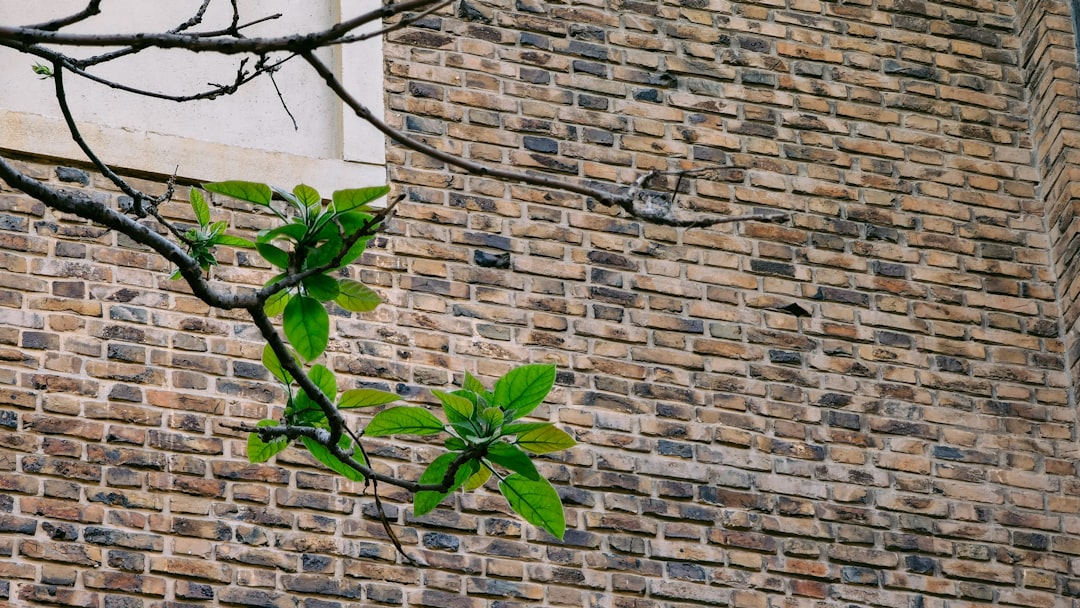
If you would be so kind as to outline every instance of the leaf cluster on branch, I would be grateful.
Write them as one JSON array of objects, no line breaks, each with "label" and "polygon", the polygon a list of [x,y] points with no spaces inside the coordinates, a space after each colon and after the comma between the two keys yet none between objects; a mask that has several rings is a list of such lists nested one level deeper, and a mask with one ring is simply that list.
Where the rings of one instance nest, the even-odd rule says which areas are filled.
[{"label": "leaf cluster on branch", "polygon": [[[415,513],[427,513],[455,489],[474,490],[495,477],[497,488],[522,518],[560,538],[566,526],[559,494],[534,466],[533,456],[573,447],[575,440],[549,422],[524,420],[547,396],[556,380],[554,366],[526,365],[511,370],[489,389],[469,374],[460,390],[432,392],[442,406],[443,421],[423,407],[397,405],[377,412],[364,427],[351,428],[344,411],[388,406],[399,396],[368,388],[339,392],[335,373],[318,361],[328,346],[330,323],[327,307],[333,304],[354,312],[368,312],[380,303],[377,293],[356,280],[339,277],[339,271],[356,260],[392,212],[395,201],[380,209],[370,203],[390,193],[387,185],[338,191],[325,201],[316,190],[303,184],[289,191],[255,182],[231,181],[203,184],[205,191],[246,201],[277,218],[277,226],[260,232],[254,241],[228,234],[225,222],[213,220],[207,197],[194,188],[188,196],[197,225],[186,229],[167,221],[157,209],[173,197],[173,180],[156,196],[137,190],[109,166],[82,137],[68,104],[65,73],[132,94],[181,102],[230,95],[259,76],[272,77],[283,63],[300,58],[353,113],[401,146],[442,161],[465,173],[580,194],[649,222],[676,227],[704,227],[740,221],[785,221],[785,213],[682,218],[674,209],[682,180],[708,169],[680,171],[674,191],[656,191],[646,186],[658,173],[647,173],[631,184],[601,184],[480,163],[451,154],[402,133],[364,106],[316,54],[319,49],[384,35],[450,4],[450,0],[412,0],[388,4],[319,31],[274,37],[248,37],[250,26],[282,17],[269,15],[243,20],[237,2],[231,1],[231,21],[219,29],[197,30],[213,0],[204,0],[190,18],[165,32],[75,34],[64,29],[102,15],[101,0],[90,0],[81,11],[42,23],[20,26],[0,25],[0,45],[35,58],[31,70],[52,83],[71,136],[94,166],[126,195],[125,203],[116,209],[79,191],[60,189],[23,174],[8,160],[0,156],[0,179],[54,209],[108,227],[157,252],[176,267],[173,278],[185,280],[196,297],[217,309],[244,309],[266,342],[262,362],[288,395],[282,418],[234,428],[249,432],[248,450],[251,461],[266,461],[298,439],[317,460],[344,477],[373,484],[377,504],[379,481],[413,491]],[[170,95],[96,74],[96,67],[153,48],[240,56],[233,82],[179,95]],[[446,434],[445,453],[434,459],[416,482],[375,471],[364,449],[363,436]],[[260,290],[235,294],[212,281],[210,270],[217,264],[216,247],[252,248],[278,271]],[[79,59],[64,50],[71,48],[102,49],[95,55]],[[358,28],[375,23],[382,29],[360,34]],[[384,517],[383,523],[398,549],[402,550]],[[272,320],[280,315],[281,332]]]}]

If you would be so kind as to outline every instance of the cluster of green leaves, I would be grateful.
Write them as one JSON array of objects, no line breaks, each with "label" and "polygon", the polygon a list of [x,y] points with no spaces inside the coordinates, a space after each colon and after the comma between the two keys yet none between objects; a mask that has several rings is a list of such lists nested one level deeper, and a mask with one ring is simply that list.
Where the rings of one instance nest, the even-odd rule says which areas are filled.
[{"label": "cluster of green leaves", "polygon": [[[294,379],[283,367],[270,346],[265,345],[262,359],[263,364],[285,388],[288,397],[282,421],[268,419],[258,422],[257,427],[277,426],[282,423],[288,426],[330,430],[330,424],[323,409],[303,391],[294,386]],[[400,399],[396,394],[369,388],[352,389],[339,393],[335,374],[322,364],[314,364],[307,373],[309,378],[319,389],[339,410],[383,405]],[[302,437],[301,441],[315,458],[330,469],[353,481],[363,481],[363,475],[333,454],[330,450],[311,437]],[[279,437],[267,442],[257,432],[249,434],[248,445],[248,457],[251,462],[263,462],[287,448],[289,443],[285,437]],[[338,445],[341,449],[365,465],[362,454],[349,436],[343,433]]]},{"label": "cluster of green leaves", "polygon": [[[189,248],[189,252],[204,271],[218,263],[214,251],[214,246],[223,245],[244,248],[254,248],[255,244],[249,240],[244,238],[226,234],[227,222],[221,221],[210,223],[211,218],[209,205],[199,190],[193,188],[190,192],[190,204],[194,213],[198,226],[187,231],[184,235]],[[172,274],[171,279],[177,279],[181,277],[179,269]]]},{"label": "cluster of green leaves", "polygon": [[[191,253],[205,270],[216,264],[214,246],[253,247],[265,260],[281,271],[267,282],[268,286],[301,274],[302,279],[268,297],[263,308],[269,317],[280,316],[292,360],[322,394],[337,410],[382,406],[398,400],[398,395],[365,387],[339,392],[336,376],[328,367],[312,362],[323,354],[329,341],[329,316],[326,308],[331,301],[349,311],[368,312],[381,303],[377,293],[358,281],[330,275],[359,258],[371,237],[374,216],[368,204],[388,193],[387,186],[336,191],[327,202],[310,186],[299,185],[290,192],[263,184],[237,180],[204,184],[206,190],[265,207],[282,221],[278,226],[259,232],[254,243],[225,233],[225,222],[210,223],[210,208],[198,190],[192,190],[191,203],[198,225],[185,234]],[[513,510],[528,521],[561,539],[565,532],[565,517],[560,496],[534,465],[531,457],[575,446],[573,438],[549,422],[521,421],[541,403],[555,385],[554,365],[524,365],[508,372],[490,390],[468,373],[461,389],[450,392],[432,391],[442,404],[445,422],[421,406],[395,406],[376,413],[363,431],[369,436],[449,434],[444,444],[448,451],[435,459],[417,480],[423,485],[446,485],[445,491],[418,491],[413,500],[416,515],[428,513],[453,491],[478,489],[495,476],[498,488]],[[258,428],[281,426],[333,430],[325,409],[302,389],[268,343],[263,350],[262,363],[285,389],[287,401],[282,420],[260,420]],[[350,480],[363,481],[363,475],[314,438],[303,434],[300,439],[316,460]],[[249,460],[262,463],[288,447],[289,441],[283,434],[265,441],[259,432],[252,432],[248,440]],[[363,454],[350,435],[342,432],[337,447],[364,466]],[[274,194],[285,202],[282,210],[274,206]]]},{"label": "cluster of green leaves", "polygon": [[50,66],[37,62],[31,68],[33,72],[41,77],[40,80],[48,79],[54,76],[53,70]]},{"label": "cluster of green leaves", "polygon": [[[358,281],[330,275],[361,256],[371,236],[374,221],[369,204],[390,191],[386,186],[335,191],[330,201],[324,202],[317,190],[305,185],[297,185],[291,192],[265,184],[245,181],[226,181],[202,185],[206,190],[258,205],[271,211],[281,222],[278,226],[258,232],[255,243],[224,234],[224,221],[209,225],[209,207],[196,189],[191,192],[191,203],[200,227],[186,234],[191,252],[204,268],[214,264],[213,246],[220,244],[253,247],[269,263],[280,270],[266,285],[272,285],[294,275],[305,275],[301,281],[270,296],[263,305],[269,317],[283,316],[282,324],[294,362],[310,362],[320,357],[328,346],[330,323],[326,303],[333,301],[347,310],[361,312],[373,310],[381,301],[375,292]],[[287,401],[283,421],[286,425],[331,430],[324,409],[299,387],[268,343],[262,357],[263,364],[286,389]],[[331,469],[352,480],[362,481],[362,475],[313,438],[301,437],[302,441],[315,458]],[[379,405],[398,399],[397,395],[366,389],[344,392],[335,407],[343,408]],[[255,462],[265,461],[288,446],[288,440],[282,436],[265,443],[257,433],[251,433],[248,445],[249,459]],[[332,371],[324,365],[314,363],[306,373],[313,384],[332,402],[338,398],[337,380]],[[363,460],[350,437],[342,435],[338,446],[355,458]],[[279,421],[263,419],[257,427],[278,426]],[[285,202],[282,210],[274,206],[273,197],[275,193]]]},{"label": "cluster of green leaves", "polygon": [[[372,220],[370,203],[387,194],[390,189],[386,186],[335,191],[326,205],[317,191],[307,185],[298,185],[291,192],[264,184],[241,181],[227,181],[203,185],[207,190],[266,207],[283,222],[276,227],[259,232],[254,247],[265,260],[282,271],[269,281],[268,286],[296,274],[310,272],[298,285],[277,292],[265,302],[265,311],[271,318],[283,314],[283,329],[291,345],[305,361],[312,361],[323,353],[329,341],[329,316],[324,303],[332,301],[348,311],[371,312],[381,301],[372,289],[355,280],[329,275],[362,256],[371,236],[366,234],[358,239],[355,235],[369,232]],[[286,208],[283,212],[271,205],[274,192],[285,201]]]},{"label": "cluster of green leaves", "polygon": [[482,486],[494,475],[499,481],[497,486],[513,510],[527,521],[561,539],[565,531],[565,517],[561,500],[553,487],[537,470],[530,454],[542,454],[566,449],[576,444],[573,438],[549,422],[524,422],[519,420],[534,410],[545,398],[552,388],[555,380],[555,365],[525,365],[512,370],[497,381],[492,391],[487,390],[479,380],[467,373],[462,388],[451,392],[432,391],[441,402],[446,424],[424,408],[409,406],[392,407],[376,414],[364,430],[368,436],[381,436],[402,434],[431,435],[446,432],[450,435],[444,442],[448,452],[438,457],[428,466],[419,479],[420,484],[441,484],[456,464],[452,485],[446,492],[421,491],[414,496],[414,513],[420,516],[430,511],[458,487],[468,491]]}]

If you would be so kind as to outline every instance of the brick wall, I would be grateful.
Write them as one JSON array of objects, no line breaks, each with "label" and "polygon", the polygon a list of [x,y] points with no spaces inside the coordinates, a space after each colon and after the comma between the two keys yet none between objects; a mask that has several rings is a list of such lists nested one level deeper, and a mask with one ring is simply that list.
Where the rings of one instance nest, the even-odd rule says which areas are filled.
[{"label": "brick wall", "polygon": [[1020,6],[1024,46],[1025,77],[1031,98],[1031,120],[1035,143],[1035,161],[1040,173],[1041,192],[1046,203],[1046,214],[1051,242],[1051,255],[1055,271],[1059,278],[1059,294],[1068,355],[1074,378],[1079,371],[1080,343],[1076,339],[1076,325],[1080,310],[1080,283],[1077,279],[1080,263],[1076,255],[1079,245],[1075,210],[1077,203],[1077,184],[1080,178],[1077,168],[1076,134],[1080,124],[1080,107],[1077,100],[1080,90],[1077,86],[1077,48],[1068,3],[1028,2]]},{"label": "brick wall", "polygon": [[[1075,606],[1080,592],[1080,506],[1071,375],[1063,334],[1074,322],[1073,126],[1076,61],[1067,6],[1049,1],[942,3],[916,1],[744,3],[466,2],[394,34],[386,47],[390,118],[415,136],[469,158],[596,180],[630,182],[645,170],[720,166],[679,198],[693,211],[722,214],[781,208],[793,216],[786,226],[750,223],[713,230],[673,230],[626,219],[577,197],[467,176],[399,147],[388,150],[391,179],[408,196],[388,234],[355,271],[387,296],[388,304],[361,318],[338,316],[328,363],[353,385],[372,383],[419,402],[468,371],[489,378],[524,360],[559,363],[558,388],[537,415],[556,420],[584,444],[540,463],[568,503],[568,538],[560,544],[517,521],[488,493],[458,497],[427,517],[413,518],[405,496],[391,490],[386,499],[406,549],[430,564],[419,569],[396,559],[360,486],[323,473],[302,451],[289,450],[268,465],[245,464],[242,438],[223,424],[273,415],[282,398],[256,362],[261,348],[250,325],[230,314],[213,314],[167,279],[168,267],[113,235],[54,213],[6,188],[0,196],[0,602],[92,606],[549,606],[655,608],[671,606]],[[414,476],[435,452],[430,446],[371,443],[383,467]],[[43,178],[117,197],[105,182],[34,159],[23,166]],[[258,284],[268,275],[247,256],[225,259],[216,276],[239,286]],[[262,222],[226,205],[215,210],[248,230]],[[803,318],[781,310],[793,303],[811,314]]]}]

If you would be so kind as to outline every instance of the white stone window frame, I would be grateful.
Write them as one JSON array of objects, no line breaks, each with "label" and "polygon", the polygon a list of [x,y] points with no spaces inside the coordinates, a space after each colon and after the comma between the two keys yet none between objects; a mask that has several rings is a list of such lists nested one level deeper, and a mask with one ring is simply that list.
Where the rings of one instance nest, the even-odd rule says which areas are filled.
[{"label": "white stone window frame", "polygon": [[[182,126],[168,129],[135,128],[121,124],[122,119],[79,120],[79,129],[98,155],[114,169],[180,177],[200,181],[240,179],[270,183],[288,188],[299,183],[308,183],[327,195],[333,190],[386,183],[384,136],[345,107],[299,57],[289,69],[306,71],[305,78],[315,77],[303,90],[289,90],[290,83],[278,77],[291,111],[301,124],[300,137],[304,136],[303,124],[326,120],[315,135],[323,139],[320,151],[291,152],[286,145],[239,145],[186,135]],[[41,102],[42,111],[10,108],[17,105],[11,97],[6,104],[4,90],[9,96],[36,84],[30,68],[37,58],[0,48],[0,82],[8,80],[9,86],[0,86],[0,151],[86,162],[86,157],[72,140],[55,100]],[[378,116],[385,114],[382,39],[377,38],[335,47],[323,57],[332,60],[342,83]],[[328,24],[381,6],[379,0],[324,0]],[[269,100],[264,86],[259,105],[279,114],[274,120],[283,129],[293,130],[290,121],[271,87]],[[85,0],[51,3],[49,16],[66,15],[65,8],[85,6]],[[121,108],[147,103],[144,98],[128,93],[115,93]],[[248,14],[267,14],[266,1],[247,3]],[[306,107],[333,107],[330,116],[305,115]],[[222,62],[235,72],[236,56],[218,56],[213,60]],[[33,22],[8,12],[0,21],[7,23]],[[19,5],[27,0],[0,0],[0,15],[5,15],[4,6]],[[83,88],[113,94],[106,86],[90,83]],[[81,99],[70,99],[73,112],[79,119]],[[52,84],[36,83],[37,87],[52,96]],[[69,89],[79,76],[69,75],[65,79]],[[307,95],[319,96],[319,103],[308,103]],[[138,85],[138,77],[124,79],[127,84]],[[10,87],[15,72],[19,85]],[[103,9],[110,12],[110,2],[104,2]]]}]

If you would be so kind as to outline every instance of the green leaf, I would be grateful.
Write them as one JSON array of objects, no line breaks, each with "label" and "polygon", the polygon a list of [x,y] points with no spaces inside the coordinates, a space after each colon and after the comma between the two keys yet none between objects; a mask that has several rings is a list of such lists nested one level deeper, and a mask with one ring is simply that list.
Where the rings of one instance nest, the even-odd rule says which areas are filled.
[{"label": "green leaf", "polygon": [[[420,491],[414,495],[414,515],[421,516],[431,511],[448,495],[467,481],[476,470],[478,464],[474,461],[470,461],[459,468],[455,474],[454,485],[445,492]],[[437,484],[442,482],[450,466],[460,454],[451,452],[440,456],[433,461],[419,478],[418,483],[425,484]]]},{"label": "green leaf", "polygon": [[543,454],[567,449],[576,445],[576,441],[567,433],[549,423],[544,423],[544,426],[519,432],[515,444],[521,448],[536,454]]},{"label": "green leaf", "polygon": [[430,435],[444,431],[444,424],[423,407],[397,406],[380,412],[374,416],[365,429],[365,434],[372,436],[384,436],[397,434]]},{"label": "green leaf", "polygon": [[432,390],[432,393],[441,401],[444,413],[449,423],[455,423],[468,421],[472,418],[475,408],[472,402],[463,397],[437,390]]},{"label": "green leaf", "polygon": [[216,237],[224,233],[227,228],[227,222],[222,220],[222,221],[215,222],[208,227],[207,227],[209,239],[207,240],[212,240]]},{"label": "green leaf", "polygon": [[276,246],[269,243],[256,242],[255,247],[259,254],[270,263],[275,266],[282,269],[287,269],[289,262],[289,254],[285,251]]},{"label": "green leaf", "polygon": [[264,206],[269,206],[272,196],[271,188],[265,184],[235,180],[203,184],[205,190],[225,195],[234,198]]},{"label": "green leaf", "polygon": [[[348,237],[362,230],[372,216],[361,212],[352,211],[335,216],[335,222],[330,222],[320,233],[320,238],[329,238],[321,235],[327,231],[332,231],[331,234],[340,238],[338,224],[340,224],[340,231]],[[359,239],[352,245],[343,257],[340,268],[350,264],[361,256],[372,237],[370,235]]]},{"label": "green leaf", "polygon": [[364,205],[386,195],[390,190],[389,186],[382,186],[353,189],[340,190],[333,193],[332,198],[335,208],[338,213],[344,212]]},{"label": "green leaf", "polygon": [[250,249],[256,247],[255,243],[247,239],[241,237],[223,234],[216,235],[212,242],[216,245],[223,245]]},{"label": "green leaf", "polygon": [[492,475],[491,471],[488,467],[481,466],[466,482],[463,487],[465,491],[471,491],[484,485]]},{"label": "green leaf", "polygon": [[[258,463],[265,462],[288,447],[289,443],[287,438],[282,436],[275,438],[269,442],[264,442],[257,432],[252,432],[248,437],[247,452],[249,461],[253,463]],[[258,422],[256,427],[266,427],[279,425],[277,421],[268,419]]]},{"label": "green leaf", "polygon": [[303,213],[306,213],[307,207],[292,193],[277,186],[270,185],[270,189],[277,194],[290,205],[298,209]]},{"label": "green leaf", "polygon": [[340,409],[356,408],[377,406],[399,400],[399,396],[393,393],[367,388],[361,388],[359,389],[352,389],[344,392],[338,405]]},{"label": "green leaf", "polygon": [[482,383],[468,372],[465,372],[465,377],[462,386],[462,390],[470,391],[482,395],[489,393]]},{"label": "green leaf", "polygon": [[336,236],[329,238],[321,245],[307,249],[307,255],[304,261],[304,269],[315,268],[320,267],[333,261],[341,251],[342,241]]},{"label": "green leaf", "polygon": [[322,302],[334,300],[339,294],[339,284],[338,280],[326,275],[318,274],[307,277],[301,282],[309,294]]},{"label": "green leaf", "polygon": [[544,479],[534,481],[517,474],[509,476],[499,484],[499,489],[513,510],[530,523],[545,530],[561,540],[565,533],[565,515],[560,498],[549,482]]},{"label": "green leaf", "polygon": [[461,451],[465,450],[468,446],[464,441],[459,438],[451,436],[446,439],[444,445],[448,450],[453,451]]},{"label": "green leaf", "polygon": [[257,242],[262,243],[270,243],[278,239],[286,239],[298,243],[304,239],[307,235],[307,228],[303,224],[291,223],[287,223],[272,229],[263,230],[258,233],[257,238]]},{"label": "green leaf", "polygon": [[189,197],[191,206],[197,221],[201,227],[208,226],[210,219],[210,211],[209,206],[204,198],[198,190],[193,188],[190,191]]},{"label": "green leaf", "polygon": [[320,194],[313,188],[304,184],[300,184],[293,189],[293,193],[301,203],[309,207],[316,205],[321,204],[322,198]]},{"label": "green leaf", "polygon": [[482,407],[483,399],[475,393],[464,389],[458,389],[449,392],[449,394],[466,399],[476,407]]},{"label": "green leaf", "polygon": [[275,293],[268,298],[264,304],[264,312],[270,317],[275,317],[283,313],[291,298],[291,295],[288,289],[284,289]]},{"label": "green leaf", "polygon": [[347,252],[342,257],[338,268],[342,268],[351,264],[361,257],[371,237],[366,237],[359,240],[351,246]]},{"label": "green leaf", "polygon": [[495,404],[503,408],[506,412],[508,418],[513,419],[527,414],[537,407],[549,393],[554,385],[556,369],[554,365],[533,364],[519,367],[509,372],[496,382],[494,393]]},{"label": "green leaf", "polygon": [[540,475],[528,454],[509,444],[498,442],[488,447],[486,458],[490,461],[534,481],[541,479]]},{"label": "green leaf", "polygon": [[[347,237],[354,234],[359,231],[364,230],[373,217],[373,215],[357,210],[345,212],[340,212],[334,215],[333,220],[324,225],[320,230],[318,236],[319,239],[329,238],[331,236],[337,236],[340,238],[343,234]],[[372,237],[368,236],[361,240],[366,240]]]},{"label": "green leaf", "polygon": [[490,434],[496,429],[502,426],[504,419],[504,413],[500,408],[494,407],[489,407],[482,410],[480,417]]},{"label": "green leaf", "polygon": [[330,369],[320,364],[314,364],[308,374],[309,379],[316,385],[331,402],[335,401],[337,396],[337,384],[335,375]]},{"label": "green leaf", "polygon": [[[346,464],[331,453],[330,450],[310,437],[301,437],[302,442],[316,459],[330,469],[353,481],[363,481],[364,477],[361,473]],[[347,442],[348,438],[342,437]]]},{"label": "green leaf", "polygon": [[290,343],[304,360],[310,361],[322,354],[328,344],[329,332],[329,317],[327,311],[319,301],[314,298],[303,296],[298,296],[291,299],[284,309],[283,324],[284,331]]},{"label": "green leaf", "polygon": [[510,435],[523,433],[534,429],[551,427],[553,423],[547,422],[528,422],[524,423],[508,424],[502,428],[502,435]]},{"label": "green leaf", "polygon": [[262,362],[264,366],[271,374],[285,385],[289,385],[292,381],[292,377],[282,366],[279,359],[269,344],[265,344],[262,355]]},{"label": "green leaf", "polygon": [[344,309],[354,312],[368,312],[375,309],[381,301],[380,297],[375,291],[359,282],[351,279],[342,279],[338,281],[339,295],[333,300]]},{"label": "green leaf", "polygon": [[322,428],[326,428],[326,417],[322,408],[303,391],[298,391],[294,397],[293,406],[293,419],[292,423],[301,426],[310,426]]}]

